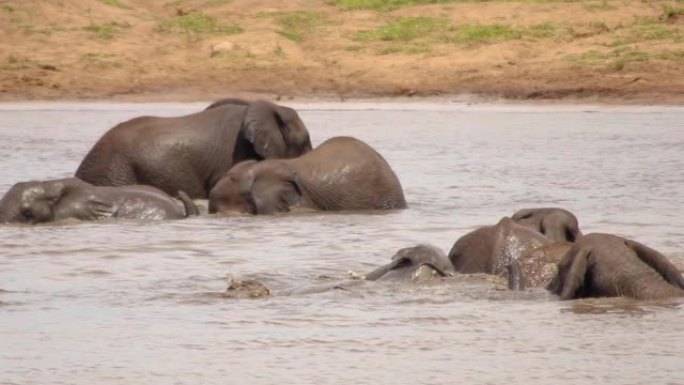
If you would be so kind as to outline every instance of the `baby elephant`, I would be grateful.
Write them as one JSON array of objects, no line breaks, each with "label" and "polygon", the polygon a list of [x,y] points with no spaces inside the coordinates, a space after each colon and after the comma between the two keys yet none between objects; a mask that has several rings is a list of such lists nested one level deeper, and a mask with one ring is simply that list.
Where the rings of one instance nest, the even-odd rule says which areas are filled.
[{"label": "baby elephant", "polygon": [[427,281],[437,277],[444,277],[451,276],[456,272],[445,253],[436,247],[429,245],[419,245],[401,249],[392,257],[392,261],[388,264],[380,267],[364,276],[366,280],[374,281],[379,280],[396,280]]},{"label": "baby elephant", "polygon": [[162,191],[153,187],[140,185],[117,187],[96,187],[77,178],[70,178],[40,182],[36,181],[16,183],[0,201],[0,222],[29,223],[33,224],[61,220],[70,218],[87,221],[113,217],[131,219],[176,219],[198,214],[198,208],[184,192],[178,192],[185,208],[179,207],[172,198]]},{"label": "baby elephant", "polygon": [[260,214],[270,214],[278,212],[287,212],[293,209],[330,210],[395,209],[407,207],[401,185],[396,175],[382,156],[362,141],[349,137],[336,137],[328,140],[315,149],[296,158],[288,159],[269,159],[261,161],[247,161],[235,165],[218,181],[209,194],[209,213],[226,212]]},{"label": "baby elephant", "polygon": [[550,207],[552,208],[534,208],[522,209],[516,212],[511,218],[517,223],[530,228],[544,235],[550,239],[557,242],[575,242],[582,234],[579,228],[577,218],[571,212],[561,208]]},{"label": "baby elephant", "polygon": [[684,278],[677,268],[660,253],[640,243],[609,234],[593,233],[582,237],[578,240],[559,263],[559,273],[547,289],[565,299],[570,299],[586,297],[607,297],[624,296],[639,299],[657,299],[684,296]]}]

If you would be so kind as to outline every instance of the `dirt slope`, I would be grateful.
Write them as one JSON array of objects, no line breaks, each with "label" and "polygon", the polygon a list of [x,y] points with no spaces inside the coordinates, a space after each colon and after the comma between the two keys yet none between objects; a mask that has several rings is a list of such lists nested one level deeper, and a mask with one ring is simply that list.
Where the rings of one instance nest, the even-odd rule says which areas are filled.
[{"label": "dirt slope", "polygon": [[[535,0],[448,2],[403,6],[390,9],[349,9],[345,0],[32,0],[0,1],[0,100],[53,99],[193,100],[207,100],[222,96],[259,94],[271,98],[348,98],[388,96],[436,96],[462,94],[519,99],[575,99],[619,102],[684,103],[684,1],[598,0],[562,1]],[[358,4],[378,2],[358,0]]]}]

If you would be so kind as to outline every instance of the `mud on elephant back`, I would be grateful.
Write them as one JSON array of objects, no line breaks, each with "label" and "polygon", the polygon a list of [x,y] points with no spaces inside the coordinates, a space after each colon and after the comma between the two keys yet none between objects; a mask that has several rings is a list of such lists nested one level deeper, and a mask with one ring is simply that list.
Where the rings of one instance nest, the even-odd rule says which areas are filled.
[{"label": "mud on elephant back", "polygon": [[220,177],[235,163],[250,159],[293,158],[310,151],[312,147],[307,129],[297,113],[293,109],[264,101],[249,102],[236,99],[226,99],[215,103],[204,111],[182,117],[140,117],[118,124],[103,135],[85,157],[76,171],[76,177],[94,185],[105,186],[119,186],[141,184],[154,186],[174,196],[180,189],[193,198],[207,198],[209,191]]},{"label": "mud on elephant back", "polygon": [[216,185],[210,192],[209,209],[210,213],[236,213],[269,214],[294,210],[365,210],[398,209],[407,207],[401,184],[396,175],[384,158],[366,143],[352,137],[336,137],[328,140],[312,151],[299,157],[290,159],[271,159],[258,162],[248,161],[235,165]]}]

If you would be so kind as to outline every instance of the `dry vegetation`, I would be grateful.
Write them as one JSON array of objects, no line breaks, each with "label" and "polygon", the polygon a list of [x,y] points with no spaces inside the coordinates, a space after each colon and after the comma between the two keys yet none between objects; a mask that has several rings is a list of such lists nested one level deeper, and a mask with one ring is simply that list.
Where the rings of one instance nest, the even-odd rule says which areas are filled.
[{"label": "dry vegetation", "polygon": [[273,97],[348,97],[473,94],[527,99],[594,98],[599,100],[684,103],[684,0],[510,0],[506,1],[462,0],[31,0],[0,1],[0,99],[110,98],[156,100],[208,100],[219,96],[258,93]]}]

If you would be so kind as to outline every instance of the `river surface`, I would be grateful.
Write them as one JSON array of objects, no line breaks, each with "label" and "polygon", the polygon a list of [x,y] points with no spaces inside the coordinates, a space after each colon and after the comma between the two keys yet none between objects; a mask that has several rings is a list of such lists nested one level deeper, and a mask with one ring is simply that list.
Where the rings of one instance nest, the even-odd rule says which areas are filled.
[{"label": "river surface", "polygon": [[[131,221],[0,227],[0,384],[323,384],[684,384],[684,301],[644,302],[622,299],[598,299],[561,302],[540,288],[518,293],[499,290],[490,280],[465,276],[427,285],[348,281],[348,271],[364,273],[387,261],[397,249],[427,242],[448,251],[457,238],[480,225],[491,224],[523,207],[561,206],[575,212],[584,233],[599,231],[628,236],[661,251],[680,267],[684,266],[684,107],[629,107],[355,103],[293,104],[309,128],[314,146],[333,136],[350,135],[368,142],[386,158],[402,181],[409,209],[381,214],[354,213],[227,217],[205,216],[166,222]],[[179,116],[202,109],[206,104],[0,104],[0,193],[17,181],[70,177],[89,148],[112,125],[139,115]],[[261,279],[274,295],[260,299],[232,299],[223,297],[228,276]]]}]

